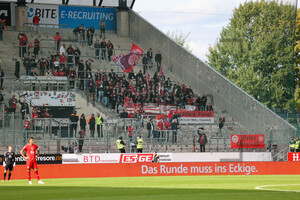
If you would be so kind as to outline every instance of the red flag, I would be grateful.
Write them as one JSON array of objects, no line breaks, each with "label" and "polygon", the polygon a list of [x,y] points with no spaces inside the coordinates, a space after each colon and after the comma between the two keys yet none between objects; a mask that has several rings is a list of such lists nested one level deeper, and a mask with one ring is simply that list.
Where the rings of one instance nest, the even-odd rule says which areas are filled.
[{"label": "red flag", "polygon": [[136,65],[139,61],[143,54],[143,50],[135,44],[133,42],[130,53],[126,55],[118,55],[113,58],[113,60],[117,62],[120,66],[123,71],[127,73],[131,72]]}]

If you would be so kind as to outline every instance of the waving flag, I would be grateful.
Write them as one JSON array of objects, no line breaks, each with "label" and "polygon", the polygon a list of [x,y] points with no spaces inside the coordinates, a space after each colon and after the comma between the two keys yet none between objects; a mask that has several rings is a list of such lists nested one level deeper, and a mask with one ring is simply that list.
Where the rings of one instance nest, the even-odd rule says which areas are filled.
[{"label": "waving flag", "polygon": [[122,70],[127,73],[131,72],[136,65],[139,61],[140,59],[143,55],[143,50],[139,47],[133,43],[131,49],[130,53],[126,55],[118,55],[113,58],[114,61],[119,64]]}]

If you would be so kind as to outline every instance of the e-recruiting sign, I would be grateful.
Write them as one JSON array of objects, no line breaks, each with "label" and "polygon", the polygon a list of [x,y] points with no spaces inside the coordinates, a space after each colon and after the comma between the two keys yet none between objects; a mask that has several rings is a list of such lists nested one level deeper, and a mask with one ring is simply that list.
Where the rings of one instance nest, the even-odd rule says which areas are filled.
[{"label": "e-recruiting sign", "polygon": [[88,7],[66,6],[34,4],[28,4],[28,22],[32,24],[34,15],[37,14],[40,18],[40,24],[52,24],[69,25],[70,28],[74,29],[79,26],[84,25],[84,27],[92,27],[92,26],[96,29],[100,29],[99,23],[101,19],[104,19],[106,26],[106,30],[116,30],[116,13],[115,8],[102,8]]}]

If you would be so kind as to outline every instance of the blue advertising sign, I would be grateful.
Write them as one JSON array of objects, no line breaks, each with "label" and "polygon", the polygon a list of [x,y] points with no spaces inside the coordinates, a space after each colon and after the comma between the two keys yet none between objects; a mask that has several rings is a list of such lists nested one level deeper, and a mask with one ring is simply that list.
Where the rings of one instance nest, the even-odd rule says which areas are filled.
[{"label": "blue advertising sign", "polygon": [[116,12],[115,8],[99,8],[87,7],[65,6],[59,6],[59,24],[67,24],[73,29],[83,24],[85,28],[86,27],[90,27],[92,26],[96,29],[100,29],[99,23],[102,18],[103,18],[106,24],[106,30],[116,30]]}]

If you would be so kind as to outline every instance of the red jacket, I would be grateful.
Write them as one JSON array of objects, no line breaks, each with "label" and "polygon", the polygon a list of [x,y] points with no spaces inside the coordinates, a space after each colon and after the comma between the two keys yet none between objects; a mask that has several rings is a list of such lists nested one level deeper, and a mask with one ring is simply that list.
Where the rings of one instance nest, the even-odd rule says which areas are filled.
[{"label": "red jacket", "polygon": [[33,21],[34,24],[39,24],[40,19],[39,16],[34,16]]},{"label": "red jacket", "polygon": [[157,129],[159,130],[163,130],[163,122],[161,121],[160,120],[157,124]]},{"label": "red jacket", "polygon": [[29,129],[30,127],[30,122],[29,121],[25,121],[25,129]]},{"label": "red jacket", "polygon": [[170,130],[171,125],[169,121],[167,121],[164,123],[166,130]]},{"label": "red jacket", "polygon": [[54,38],[55,41],[53,42],[60,44],[61,39],[62,39],[60,35],[55,35]]},{"label": "red jacket", "polygon": [[129,133],[128,136],[132,136],[133,135],[132,131],[133,133],[134,127],[130,126],[128,130]]},{"label": "red jacket", "polygon": [[65,76],[65,72],[63,71],[61,71],[57,74],[59,74],[59,76]]}]

